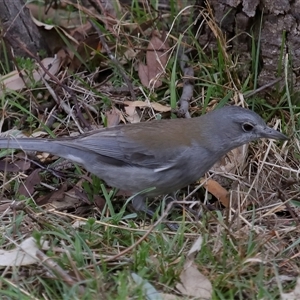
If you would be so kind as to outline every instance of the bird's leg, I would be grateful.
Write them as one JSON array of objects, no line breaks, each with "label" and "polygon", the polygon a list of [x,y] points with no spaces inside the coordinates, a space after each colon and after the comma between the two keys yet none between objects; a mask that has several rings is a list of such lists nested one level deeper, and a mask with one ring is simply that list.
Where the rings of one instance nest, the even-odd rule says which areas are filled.
[{"label": "bird's leg", "polygon": [[[199,220],[200,217],[201,219],[202,213],[202,212],[197,211],[199,210],[194,210],[194,209],[187,206],[182,203],[183,204],[178,203],[174,203],[174,206],[172,207],[178,208],[182,210],[184,210],[183,209],[187,211],[197,219],[195,220]],[[172,201],[176,201],[178,200],[176,195],[177,194],[173,193],[169,195],[168,194],[166,201],[167,204],[171,203]]]},{"label": "bird's leg", "polygon": [[152,218],[154,215],[155,214],[154,211],[153,211],[147,207],[145,200],[145,197],[142,195],[135,195],[131,202],[133,209],[137,212],[143,212],[145,213]]},{"label": "bird's leg", "polygon": [[[148,215],[151,219],[155,216],[155,213],[152,209],[148,208],[148,207],[145,201],[145,197],[142,195],[136,195],[132,200],[132,205],[133,209],[137,212],[143,212]],[[166,223],[170,230],[175,231],[177,231],[179,227],[177,224],[171,223]],[[173,201],[175,199],[172,199],[169,201]]]}]

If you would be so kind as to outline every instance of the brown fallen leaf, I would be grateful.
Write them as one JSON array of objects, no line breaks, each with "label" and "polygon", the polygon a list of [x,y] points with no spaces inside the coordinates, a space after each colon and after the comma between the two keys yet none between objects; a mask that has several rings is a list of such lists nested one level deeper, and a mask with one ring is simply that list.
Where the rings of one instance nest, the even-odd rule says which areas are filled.
[{"label": "brown fallen leaf", "polygon": [[67,191],[62,194],[63,197],[61,198],[55,199],[51,202],[51,206],[58,210],[73,208],[80,204],[81,202],[81,201],[76,192],[78,188],[75,185],[73,188]]},{"label": "brown fallen leaf", "polygon": [[0,161],[0,171],[15,172],[20,172],[25,171],[29,169],[31,165],[30,161],[26,160],[19,160],[11,162],[8,162],[4,160]]},{"label": "brown fallen leaf", "polygon": [[222,205],[226,207],[227,208],[229,207],[230,197],[230,195],[226,189],[221,186],[218,182],[212,179],[208,179],[208,180],[203,179],[199,182],[204,183],[203,186],[222,203]]},{"label": "brown fallen leaf", "polygon": [[41,178],[39,172],[42,170],[40,169],[35,169],[26,179],[24,183],[21,185],[20,186],[18,192],[20,195],[24,195],[26,197],[30,197],[33,193],[35,189],[35,185],[37,185],[41,182]]},{"label": "brown fallen leaf", "polygon": [[64,194],[67,190],[67,184],[65,183],[57,190],[55,190],[43,196],[39,197],[36,201],[37,204],[41,206],[52,202],[55,201],[62,201],[64,198]]},{"label": "brown fallen leaf", "polygon": [[166,65],[168,61],[169,55],[168,49],[170,48],[167,41],[161,39],[159,34],[156,30],[152,33],[152,37],[148,44],[146,56],[146,65],[140,61],[138,68],[138,73],[142,84],[147,87],[151,85],[156,88],[162,85],[162,81],[158,79],[163,72]]},{"label": "brown fallen leaf", "polygon": [[[88,195],[87,195],[86,191],[83,190],[78,188],[79,187],[74,187],[75,193],[75,194],[82,203],[91,204],[92,204],[89,199]],[[98,207],[100,210],[101,211],[104,209],[106,202],[104,198],[99,195],[93,195],[93,201],[96,207]]]},{"label": "brown fallen leaf", "polygon": [[248,145],[244,145],[230,151],[210,169],[216,173],[213,178],[219,182],[219,187],[217,184],[213,184],[213,186],[209,186],[209,191],[226,207],[230,206],[229,205],[230,194],[221,186],[231,186],[230,190],[232,191],[231,195],[233,208],[238,205],[238,201],[242,202],[242,194],[237,192],[236,191],[235,182],[233,182],[224,176],[219,175],[223,173],[232,174],[241,174],[245,167],[246,157],[247,157]]}]

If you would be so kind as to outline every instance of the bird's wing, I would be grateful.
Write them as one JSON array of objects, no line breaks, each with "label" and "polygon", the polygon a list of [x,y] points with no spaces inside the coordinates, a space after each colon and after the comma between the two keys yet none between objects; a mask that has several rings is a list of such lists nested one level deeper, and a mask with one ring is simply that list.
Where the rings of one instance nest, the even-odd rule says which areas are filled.
[{"label": "bird's wing", "polygon": [[[93,152],[100,155],[96,158],[105,163],[113,164],[117,166],[127,165],[144,167],[153,169],[157,172],[176,167],[180,167],[178,163],[183,163],[181,158],[189,147],[187,146],[174,147],[173,140],[169,137],[173,135],[168,134],[164,137],[159,139],[159,144],[155,138],[159,134],[163,134],[151,128],[142,133],[136,127],[131,133],[131,130],[126,129],[126,133],[121,129],[115,130],[112,128],[109,130],[102,130],[96,133],[87,135],[77,139],[65,140],[60,141],[61,144],[69,147],[79,149],[87,152]],[[139,135],[139,139],[135,138]]]}]

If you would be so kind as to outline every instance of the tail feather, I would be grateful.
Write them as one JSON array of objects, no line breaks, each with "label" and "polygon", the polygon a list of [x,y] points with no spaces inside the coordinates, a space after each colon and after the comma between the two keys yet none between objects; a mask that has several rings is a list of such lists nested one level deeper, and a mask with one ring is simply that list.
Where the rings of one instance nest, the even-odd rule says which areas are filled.
[{"label": "tail feather", "polygon": [[46,152],[57,156],[62,157],[77,163],[82,164],[83,162],[82,158],[81,158],[83,154],[80,150],[71,148],[67,145],[63,145],[62,143],[58,143],[54,140],[44,139],[28,138],[8,139],[0,138],[0,149],[20,149],[24,151],[33,151]]},{"label": "tail feather", "polygon": [[31,151],[50,152],[51,145],[51,141],[44,139],[23,138],[13,139],[7,139],[1,138],[0,141],[0,149],[20,149],[26,151]]}]

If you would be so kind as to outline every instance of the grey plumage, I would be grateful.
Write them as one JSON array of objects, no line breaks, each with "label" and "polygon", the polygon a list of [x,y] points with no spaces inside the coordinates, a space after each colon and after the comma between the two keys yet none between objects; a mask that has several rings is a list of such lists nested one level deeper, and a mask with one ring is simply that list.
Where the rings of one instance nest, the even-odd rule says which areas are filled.
[{"label": "grey plumage", "polygon": [[185,119],[162,120],[135,124],[122,125],[90,132],[74,138],[41,139],[25,138],[20,139],[6,138],[0,138],[0,148],[9,148],[47,152],[67,159],[82,165],[89,171],[104,180],[108,185],[129,191],[133,194],[152,187],[156,188],[143,195],[139,195],[132,200],[135,209],[149,212],[145,205],[144,198],[173,192],[197,180],[212,167],[215,162],[232,149],[260,138],[287,139],[285,135],[267,126],[263,119],[252,111],[234,106],[228,106],[213,111],[197,118]]}]

